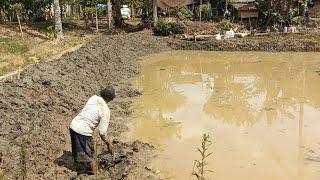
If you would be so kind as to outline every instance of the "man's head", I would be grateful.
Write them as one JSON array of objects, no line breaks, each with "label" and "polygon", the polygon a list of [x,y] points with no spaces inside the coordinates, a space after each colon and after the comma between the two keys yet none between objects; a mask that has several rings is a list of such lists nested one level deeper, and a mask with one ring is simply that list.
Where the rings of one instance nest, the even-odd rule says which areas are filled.
[{"label": "man's head", "polygon": [[103,89],[100,91],[100,95],[106,102],[107,103],[108,103],[114,99],[116,95],[115,96],[115,91],[113,87],[111,86],[107,86],[107,87]]}]

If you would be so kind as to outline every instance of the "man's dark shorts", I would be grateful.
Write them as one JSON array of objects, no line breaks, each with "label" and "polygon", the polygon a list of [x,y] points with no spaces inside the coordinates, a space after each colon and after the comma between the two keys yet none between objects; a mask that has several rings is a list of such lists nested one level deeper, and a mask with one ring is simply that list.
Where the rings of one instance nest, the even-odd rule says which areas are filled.
[{"label": "man's dark shorts", "polygon": [[74,159],[76,163],[82,163],[91,162],[94,156],[94,146],[93,137],[91,136],[86,136],[79,134],[71,129],[70,130],[71,139],[72,147],[72,154]]}]

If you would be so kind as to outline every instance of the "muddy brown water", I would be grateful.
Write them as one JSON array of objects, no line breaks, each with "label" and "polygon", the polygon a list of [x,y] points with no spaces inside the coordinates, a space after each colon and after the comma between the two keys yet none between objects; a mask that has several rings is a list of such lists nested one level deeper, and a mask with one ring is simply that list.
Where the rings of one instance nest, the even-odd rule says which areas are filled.
[{"label": "muddy brown water", "polygon": [[210,149],[214,154],[209,158],[207,168],[215,172],[206,174],[209,179],[266,180],[320,180],[320,77],[318,73],[320,69],[320,53],[277,53],[255,52],[229,52],[173,51],[143,57],[141,75],[133,79],[134,86],[143,92],[143,95],[136,99],[133,104],[134,112],[130,136],[150,143],[156,146],[157,156],[151,165],[170,179],[196,179],[191,176],[194,160],[201,158],[195,149],[200,146],[202,133],[210,133],[214,144]]}]

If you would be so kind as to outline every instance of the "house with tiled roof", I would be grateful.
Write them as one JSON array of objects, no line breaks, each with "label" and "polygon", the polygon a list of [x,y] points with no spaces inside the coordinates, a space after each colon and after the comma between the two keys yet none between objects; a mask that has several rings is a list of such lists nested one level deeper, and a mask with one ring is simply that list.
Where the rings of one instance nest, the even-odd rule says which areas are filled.
[{"label": "house with tiled roof", "polygon": [[231,6],[233,13],[235,17],[241,20],[245,19],[258,18],[259,14],[259,11],[256,6],[255,1],[256,0],[234,0],[231,4]]}]

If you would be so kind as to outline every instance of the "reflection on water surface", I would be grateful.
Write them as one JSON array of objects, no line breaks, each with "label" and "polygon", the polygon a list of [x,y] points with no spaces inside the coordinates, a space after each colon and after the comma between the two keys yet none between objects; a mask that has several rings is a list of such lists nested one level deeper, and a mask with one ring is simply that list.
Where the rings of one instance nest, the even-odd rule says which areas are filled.
[{"label": "reflection on water surface", "polygon": [[206,132],[212,133],[214,138],[214,157],[210,160],[208,168],[215,172],[209,175],[213,179],[265,180],[303,179],[310,180],[320,179],[320,77],[317,73],[320,68],[320,53],[302,53],[206,52],[174,51],[143,57],[141,75],[133,80],[134,86],[143,91],[143,95],[134,101],[134,116],[131,134],[133,138],[138,138],[156,145],[159,155],[153,164],[173,179],[194,179],[190,176],[194,160],[199,158],[196,149],[200,144],[201,135]]}]

